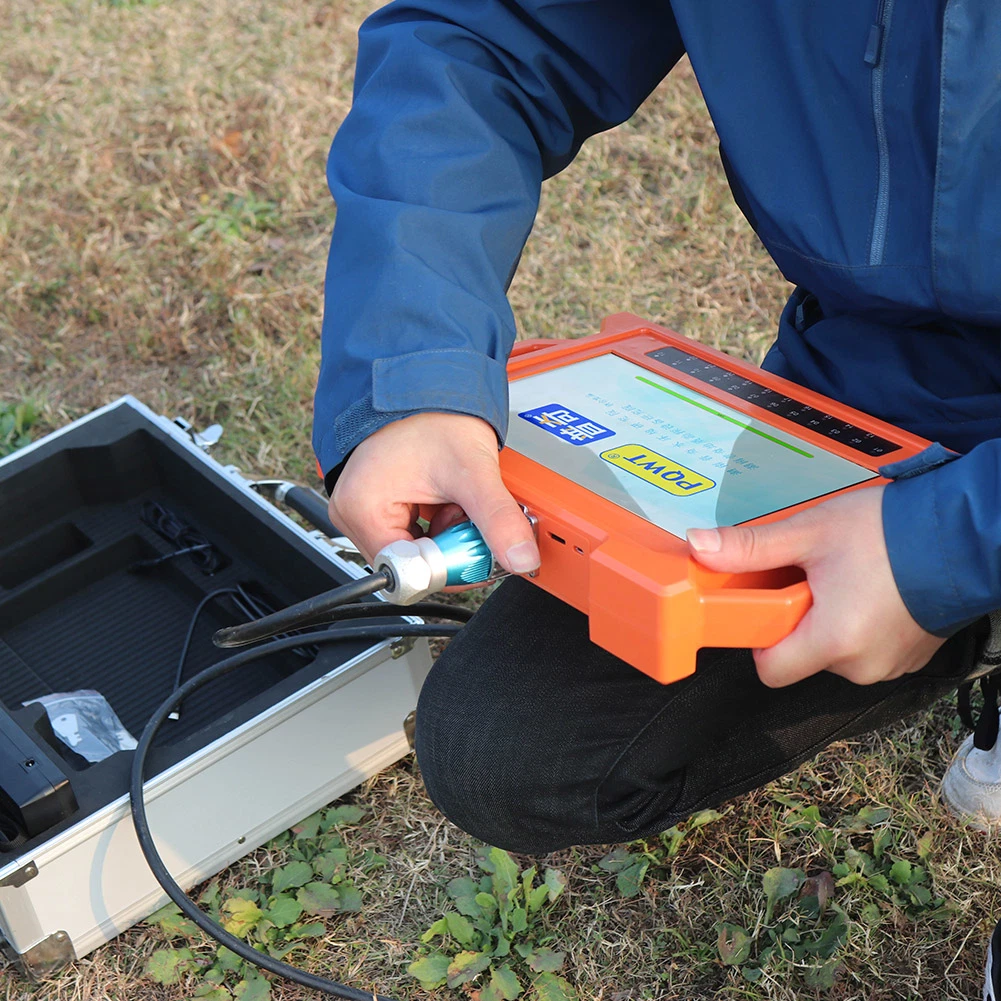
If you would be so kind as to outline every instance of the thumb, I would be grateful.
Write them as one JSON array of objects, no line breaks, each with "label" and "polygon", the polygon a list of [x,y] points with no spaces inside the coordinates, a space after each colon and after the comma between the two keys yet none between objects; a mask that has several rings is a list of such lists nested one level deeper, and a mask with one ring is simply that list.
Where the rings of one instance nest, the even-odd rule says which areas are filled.
[{"label": "thumb", "polygon": [[473,487],[461,496],[456,492],[455,500],[481,532],[488,546],[505,569],[517,574],[528,573],[538,568],[540,564],[539,552],[532,528],[522,509],[507,490],[494,462],[466,481]]},{"label": "thumb", "polygon": [[809,549],[807,528],[800,519],[792,518],[764,525],[726,527],[718,529],[690,529],[687,534],[690,552],[698,562],[712,570],[730,573],[754,572],[801,564]]}]

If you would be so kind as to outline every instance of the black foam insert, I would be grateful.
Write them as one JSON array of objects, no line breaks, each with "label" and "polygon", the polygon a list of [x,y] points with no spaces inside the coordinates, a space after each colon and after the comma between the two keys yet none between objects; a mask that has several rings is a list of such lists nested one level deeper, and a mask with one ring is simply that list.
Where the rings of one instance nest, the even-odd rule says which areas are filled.
[{"label": "black foam insert", "polygon": [[[182,644],[197,605],[210,591],[242,585],[281,608],[349,580],[301,538],[264,511],[229,479],[132,406],[123,403],[0,464],[0,704],[69,775],[80,809],[62,825],[71,824],[126,793],[131,752],[121,752],[90,766],[55,739],[39,706],[21,704],[42,695],[88,688],[104,694],[128,730],[137,738],[154,710],[172,691]],[[184,704],[179,721],[166,723],[151,759],[150,775],[175,763],[366,649],[365,640],[316,648],[305,656],[291,651],[271,655],[205,687]],[[143,504],[157,501],[211,542],[222,557],[220,571],[207,575],[189,555],[136,571],[134,564],[172,553],[176,547],[142,520]],[[185,679],[226,655],[211,645],[211,635],[220,627],[247,620],[230,596],[210,601],[200,615],[185,664]]]}]

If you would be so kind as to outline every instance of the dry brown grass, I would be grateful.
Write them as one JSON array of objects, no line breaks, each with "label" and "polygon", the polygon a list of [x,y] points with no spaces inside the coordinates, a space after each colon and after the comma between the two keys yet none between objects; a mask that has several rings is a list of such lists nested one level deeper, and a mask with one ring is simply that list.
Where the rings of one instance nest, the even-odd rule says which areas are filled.
[{"label": "dry brown grass", "polygon": [[[334,213],[322,173],[329,140],[348,106],[356,26],[373,3],[361,0],[201,0],[166,4],[85,0],[5,0],[0,9],[0,400],[34,399],[52,427],[128,391],[163,412],[227,424],[222,457],[254,472],[308,477],[312,462],[308,441],[326,245]],[[792,979],[769,976],[753,986],[718,964],[714,926],[721,919],[753,925],[761,913],[760,875],[773,864],[808,866],[819,858],[816,840],[789,830],[775,796],[790,791],[818,805],[831,825],[866,802],[891,806],[908,839],[933,832],[935,888],[956,908],[948,923],[910,922],[897,916],[875,929],[854,926],[840,980],[829,996],[837,1000],[976,997],[1001,857],[994,842],[956,827],[935,800],[933,788],[958,737],[950,710],[943,709],[885,735],[835,747],[795,774],[730,806],[728,815],[651,875],[640,898],[621,900],[607,874],[593,869],[601,850],[568,851],[553,859],[570,874],[570,889],[553,925],[582,998],[606,1001],[647,998],[791,998],[810,995]],[[764,354],[787,288],[731,201],[717,158],[713,131],[688,68],[680,68],[629,123],[591,142],[568,172],[547,185],[540,216],[511,295],[524,336],[592,333],[603,314],[629,309],[756,361]],[[352,835],[355,844],[378,848],[392,863],[369,883],[364,914],[335,925],[310,958],[313,968],[409,998],[420,994],[404,972],[420,934],[442,910],[444,881],[471,866],[473,843],[433,811],[408,760],[357,791],[374,818]],[[7,1001],[75,1001],[178,998],[190,992],[156,986],[140,976],[145,958],[162,943],[155,931],[140,927],[37,987],[0,971],[0,989]],[[279,860],[265,848],[226,875],[235,885]],[[304,999],[308,992],[276,983],[276,999]]]}]

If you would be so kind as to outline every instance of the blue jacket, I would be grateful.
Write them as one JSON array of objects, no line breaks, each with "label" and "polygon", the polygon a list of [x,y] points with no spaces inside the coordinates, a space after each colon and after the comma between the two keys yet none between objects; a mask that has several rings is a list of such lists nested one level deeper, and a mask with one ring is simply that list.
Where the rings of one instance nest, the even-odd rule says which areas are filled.
[{"label": "blue jacket", "polygon": [[722,156],[736,200],[786,277],[798,287],[783,315],[765,367],[963,453],[956,461],[911,463],[885,492],[884,527],[895,580],[912,615],[924,628],[944,635],[1001,604],[1001,3],[995,0],[528,0],[414,0],[390,4],[361,28],[354,103],[333,144],[327,174],[338,208],[327,273],[322,365],[316,398],[314,443],[324,471],[334,471],[357,443],[388,422],[419,411],[451,411],[481,416],[504,438],[507,420],[505,362],[516,333],[505,291],[534,219],[542,180],[567,166],[586,137],[626,120],[687,50],[720,137]]}]

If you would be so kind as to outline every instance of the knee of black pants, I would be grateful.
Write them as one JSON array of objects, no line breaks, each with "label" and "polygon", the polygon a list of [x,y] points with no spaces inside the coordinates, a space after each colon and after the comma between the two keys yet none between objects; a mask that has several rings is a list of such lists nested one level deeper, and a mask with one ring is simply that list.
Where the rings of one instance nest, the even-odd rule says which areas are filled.
[{"label": "knee of black pants", "polygon": [[517,744],[532,743],[523,734],[521,742],[516,740],[518,723],[495,714],[471,691],[453,683],[450,672],[435,669],[424,684],[417,707],[415,749],[426,791],[437,808],[457,827],[488,844],[521,854],[543,854],[566,847],[575,842],[575,825],[571,810],[565,805],[566,791],[556,787],[546,788],[544,779],[518,751]]},{"label": "knee of black pants", "polygon": [[424,684],[417,708],[416,752],[428,794],[437,807],[457,826],[492,845],[528,854],[542,854],[569,846],[628,840],[631,828],[677,794],[676,776],[663,774],[679,767],[657,739],[657,753],[638,761],[631,752],[637,732],[686,686],[668,690],[590,642],[586,617],[523,579],[511,578],[498,588],[438,659]]}]

